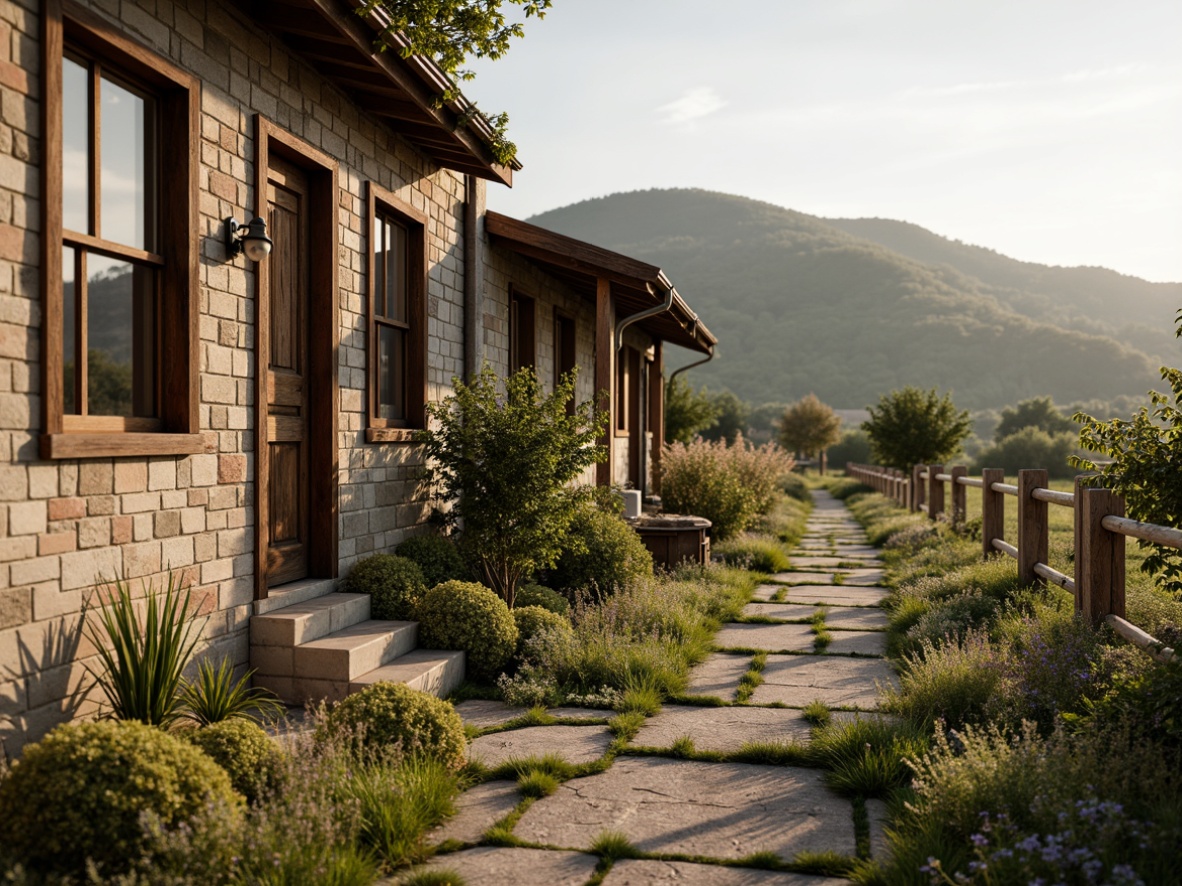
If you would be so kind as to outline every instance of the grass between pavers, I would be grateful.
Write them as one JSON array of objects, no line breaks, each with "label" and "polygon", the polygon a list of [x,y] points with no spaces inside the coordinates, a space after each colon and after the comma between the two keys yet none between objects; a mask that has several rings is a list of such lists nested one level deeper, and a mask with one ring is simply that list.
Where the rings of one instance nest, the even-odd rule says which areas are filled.
[{"label": "grass between pavers", "polygon": [[748,670],[740,678],[735,700],[740,703],[748,701],[756,688],[763,683],[762,673],[766,665],[767,653],[756,653],[752,658]]},{"label": "grass between pavers", "polygon": [[819,652],[814,650],[764,649],[753,647],[731,646],[729,647],[714,647],[714,651],[726,654],[755,655],[760,653],[780,655],[788,655],[799,656],[804,655],[832,657],[880,659],[884,656],[868,653],[861,653],[856,651],[844,652]]}]

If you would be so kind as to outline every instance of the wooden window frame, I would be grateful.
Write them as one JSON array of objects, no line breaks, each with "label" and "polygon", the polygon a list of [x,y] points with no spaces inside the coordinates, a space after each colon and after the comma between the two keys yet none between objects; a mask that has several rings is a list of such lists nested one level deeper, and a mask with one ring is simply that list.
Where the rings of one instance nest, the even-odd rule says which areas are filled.
[{"label": "wooden window frame", "polygon": [[632,400],[634,383],[632,379],[636,349],[629,345],[624,345],[617,354],[616,366],[615,403],[615,422],[614,433],[616,437],[628,437],[632,429]]},{"label": "wooden window frame", "polygon": [[[42,414],[41,457],[51,459],[194,454],[206,451],[199,423],[199,335],[198,216],[200,105],[200,80],[117,31],[108,21],[71,0],[44,0],[42,23],[42,134],[41,194],[43,211],[42,266]],[[68,42],[70,49],[108,64],[121,76],[150,91],[157,100],[160,137],[157,200],[170,211],[160,213],[156,254],[73,233],[66,242],[63,229],[62,59]],[[157,419],[64,415],[62,247],[72,245],[115,257],[157,265],[158,313]]]},{"label": "wooden window frame", "polygon": [[510,313],[509,324],[510,342],[508,367],[511,374],[525,367],[530,367],[537,371],[537,300],[514,285],[510,283],[509,292]]},{"label": "wooden window frame", "polygon": [[[565,312],[555,308],[553,315],[553,334],[554,338],[553,357],[553,387],[555,390],[562,374],[578,366],[577,349],[577,319]],[[577,396],[566,403],[567,413],[573,415],[576,408]],[[561,358],[567,358],[568,366],[564,369]]]},{"label": "wooden window frame", "polygon": [[[415,432],[426,427],[428,339],[426,232],[430,218],[373,181],[367,185],[367,315],[366,338],[368,354],[367,363],[367,443],[414,443]],[[389,419],[378,416],[378,328],[381,322],[375,313],[376,282],[373,228],[379,212],[408,228],[408,290],[407,294],[408,338],[406,393],[407,419]]]}]

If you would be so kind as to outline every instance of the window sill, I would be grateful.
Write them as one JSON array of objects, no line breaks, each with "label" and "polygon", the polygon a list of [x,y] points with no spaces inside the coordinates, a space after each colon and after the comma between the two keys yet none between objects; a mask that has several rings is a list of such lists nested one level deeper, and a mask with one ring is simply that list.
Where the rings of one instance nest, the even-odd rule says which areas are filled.
[{"label": "window sill", "polygon": [[370,443],[414,443],[416,434],[420,433],[421,429],[391,428],[371,428],[366,429],[366,441]]},{"label": "window sill", "polygon": [[206,452],[206,441],[202,434],[164,433],[131,433],[67,433],[43,434],[40,439],[40,454],[43,459],[66,459],[180,455],[201,454]]}]

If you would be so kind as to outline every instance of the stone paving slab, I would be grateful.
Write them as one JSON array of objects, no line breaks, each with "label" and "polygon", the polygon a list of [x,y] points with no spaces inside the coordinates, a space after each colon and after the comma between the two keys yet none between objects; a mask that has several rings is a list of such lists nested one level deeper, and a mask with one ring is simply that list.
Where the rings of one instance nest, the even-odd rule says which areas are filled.
[{"label": "stone paving slab", "polygon": [[831,851],[854,855],[855,843],[850,804],[826,789],[821,771],[749,764],[710,763],[656,758],[620,758],[604,773],[568,781],[554,795],[537,801],[524,815],[513,833],[525,841],[571,847],[586,847],[603,831],[621,831],[640,851],[682,854],[721,859],[735,859],[766,850],[789,862],[800,851]]},{"label": "stone paving slab", "polygon": [[885,859],[889,854],[889,845],[886,838],[885,830],[890,824],[886,801],[881,800],[867,799],[865,805],[869,821],[870,841],[870,851],[872,859]]},{"label": "stone paving slab", "polygon": [[741,613],[745,616],[752,617],[764,617],[796,621],[810,618],[816,611],[816,606],[805,604],[794,604],[771,602],[754,602],[746,605]]},{"label": "stone paving slab", "polygon": [[460,875],[466,883],[481,886],[583,886],[592,876],[599,860],[597,856],[577,852],[516,848],[481,847],[434,857],[424,865],[412,869],[401,882],[424,870],[440,871],[451,870]]},{"label": "stone paving slab", "polygon": [[691,670],[687,695],[713,696],[732,702],[737,696],[739,681],[749,668],[751,656],[720,653],[713,653],[703,662]]},{"label": "stone paving slab", "polygon": [[747,648],[770,651],[788,650],[792,651],[809,652],[813,650],[814,636],[811,625],[793,624],[759,624],[729,623],[724,625],[715,636],[714,641],[715,645],[722,648]]},{"label": "stone paving slab", "polygon": [[647,720],[630,744],[640,747],[670,748],[678,738],[687,737],[693,740],[695,749],[701,751],[733,752],[749,742],[784,743],[809,740],[811,728],[798,710],[754,707],[699,707],[666,705],[659,713]]},{"label": "stone paving slab", "polygon": [[833,571],[789,571],[775,574],[771,577],[772,581],[782,584],[833,584]]},{"label": "stone paving slab", "polygon": [[876,684],[898,685],[893,670],[885,660],[873,658],[845,658],[838,656],[772,656],[768,657],[763,673],[764,682],[754,690],[751,699],[752,704],[768,704],[777,702],[793,707],[804,707],[818,699],[834,707],[850,707],[866,710],[875,710],[880,702]]},{"label": "stone paving slab", "polygon": [[875,568],[858,568],[841,570],[844,576],[844,584],[849,585],[862,586],[866,587],[880,585],[885,579],[885,573],[883,569]]},{"label": "stone paving slab", "polygon": [[606,726],[570,726],[554,725],[522,728],[480,737],[471,742],[469,757],[490,767],[495,767],[510,759],[555,753],[571,764],[587,763],[599,759],[606,752],[612,737]]},{"label": "stone paving slab", "polygon": [[[825,621],[829,628],[838,630],[851,629],[871,630],[880,629],[885,630],[888,624],[888,615],[882,609],[854,607],[828,606]],[[783,604],[766,604],[770,605],[785,605]]]},{"label": "stone paving slab", "polygon": [[663,886],[668,883],[683,886],[846,886],[846,880],[799,874],[767,871],[746,868],[726,867],[677,861],[667,861],[626,859],[616,862],[603,882],[605,886]]},{"label": "stone paving slab", "polygon": [[[846,563],[854,562],[855,558],[847,558],[840,556],[805,556],[805,557],[790,555],[790,561],[794,569],[808,569],[812,568],[825,569],[841,569],[842,565]],[[882,561],[876,561],[873,565],[880,565]]]},{"label": "stone paving slab", "polygon": [[799,585],[787,587],[783,602],[844,605],[849,606],[877,606],[887,596],[888,591],[882,588],[851,585]]},{"label": "stone paving slab", "polygon": [[454,707],[466,724],[482,729],[501,725],[523,715],[528,709],[517,707],[511,707],[500,701],[474,699],[461,702]]},{"label": "stone paving slab", "polygon": [[432,831],[427,837],[429,844],[437,844],[452,840],[464,843],[477,843],[486,831],[496,822],[510,813],[522,799],[515,782],[505,781],[493,781],[478,785],[463,793],[457,799],[457,814]]},{"label": "stone paving slab", "polygon": [[876,656],[884,656],[886,652],[886,633],[879,631],[872,632],[864,631],[835,631],[830,632],[831,641],[825,650],[825,654],[850,654]]},{"label": "stone paving slab", "polygon": [[588,720],[608,720],[614,717],[617,713],[609,709],[566,706],[547,709],[547,714],[559,719]]}]

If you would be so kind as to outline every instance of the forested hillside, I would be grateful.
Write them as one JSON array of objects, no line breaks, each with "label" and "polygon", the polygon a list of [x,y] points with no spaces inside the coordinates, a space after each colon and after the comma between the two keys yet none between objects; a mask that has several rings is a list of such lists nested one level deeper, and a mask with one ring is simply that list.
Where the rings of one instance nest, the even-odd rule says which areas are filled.
[{"label": "forested hillside", "polygon": [[1157,382],[1156,360],[1112,337],[1034,320],[1013,309],[994,286],[949,264],[926,264],[810,216],[755,200],[698,190],[655,190],[614,195],[554,210],[531,218],[534,223],[661,265],[720,340],[717,359],[692,373],[695,383],[728,388],[750,402],[791,401],[811,391],[836,408],[861,408],[882,393],[905,384],[954,389],[958,406],[986,409],[1047,393],[1060,403],[1140,394]]}]

